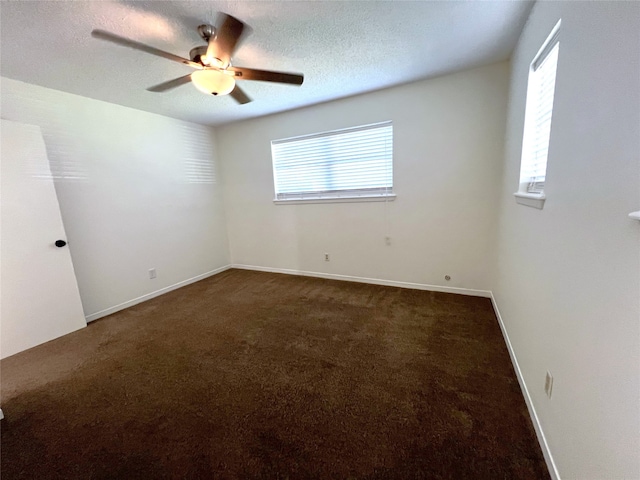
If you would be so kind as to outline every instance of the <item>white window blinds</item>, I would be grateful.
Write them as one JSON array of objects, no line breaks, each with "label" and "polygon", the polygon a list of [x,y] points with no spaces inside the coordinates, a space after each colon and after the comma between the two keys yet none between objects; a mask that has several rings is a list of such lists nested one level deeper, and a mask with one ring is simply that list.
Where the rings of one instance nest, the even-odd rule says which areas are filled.
[{"label": "white window blinds", "polygon": [[280,140],[275,140],[271,142],[276,200],[303,200],[387,196],[392,195],[393,176],[392,163],[393,139],[393,129],[391,121],[376,124]]},{"label": "white window blinds", "polygon": [[520,190],[529,193],[539,194],[543,193],[546,175],[556,77],[559,49],[559,43],[558,39],[559,31],[558,24],[541,50],[532,63],[530,72],[527,99],[525,125],[520,181],[521,186]]}]

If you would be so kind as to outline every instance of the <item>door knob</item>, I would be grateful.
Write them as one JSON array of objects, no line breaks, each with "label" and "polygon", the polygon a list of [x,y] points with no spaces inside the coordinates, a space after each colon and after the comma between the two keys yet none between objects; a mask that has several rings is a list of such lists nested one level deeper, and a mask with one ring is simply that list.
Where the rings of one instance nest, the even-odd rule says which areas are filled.
[{"label": "door knob", "polygon": [[63,240],[58,240],[56,241],[55,242],[55,246],[60,248],[65,246],[67,243]]}]

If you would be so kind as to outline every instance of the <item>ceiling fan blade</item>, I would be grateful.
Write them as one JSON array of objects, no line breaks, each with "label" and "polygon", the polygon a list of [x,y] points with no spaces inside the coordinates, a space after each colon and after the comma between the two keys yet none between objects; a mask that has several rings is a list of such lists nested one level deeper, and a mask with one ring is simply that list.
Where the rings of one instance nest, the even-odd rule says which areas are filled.
[{"label": "ceiling fan blade", "polygon": [[156,93],[164,92],[182,85],[191,82],[191,74],[189,74],[184,76],[171,80],[161,83],[151,87],[147,88],[148,91],[153,92],[158,92]]},{"label": "ceiling fan blade", "polygon": [[234,52],[243,36],[249,34],[251,30],[249,26],[232,16],[221,12],[218,17],[215,35],[209,39],[207,53],[208,59],[217,58],[223,62],[223,66],[229,65]]},{"label": "ceiling fan blade", "polygon": [[229,67],[226,71],[233,71],[237,80],[250,80],[272,82],[300,85],[303,83],[304,75],[300,74],[262,70],[240,67]]},{"label": "ceiling fan blade", "polygon": [[107,41],[126,47],[138,50],[177,62],[185,64],[197,69],[202,69],[203,66],[190,60],[178,56],[133,40],[102,30],[96,29],[91,32],[91,35],[95,38]]},{"label": "ceiling fan blade", "polygon": [[236,84],[234,88],[230,93],[229,95],[240,104],[244,104],[248,103],[252,101],[250,97]]}]

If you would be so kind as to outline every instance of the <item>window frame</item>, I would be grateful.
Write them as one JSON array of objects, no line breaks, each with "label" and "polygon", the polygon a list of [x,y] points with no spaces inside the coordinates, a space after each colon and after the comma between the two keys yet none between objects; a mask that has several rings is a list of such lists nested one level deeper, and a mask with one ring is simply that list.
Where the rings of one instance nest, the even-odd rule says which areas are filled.
[{"label": "window frame", "polygon": [[[523,128],[521,157],[519,175],[518,191],[514,193],[517,203],[537,208],[542,209],[546,198],[545,192],[551,136],[557,79],[557,68],[559,63],[561,18],[555,25],[547,37],[529,65],[525,109],[525,115]],[[557,55],[553,80],[553,91],[549,113],[550,114],[548,135],[545,140],[546,144],[544,175],[542,181],[523,177],[523,173],[532,168],[532,150],[536,140],[536,136],[540,134],[538,119],[541,113],[540,111],[541,103],[539,94],[537,90],[540,86],[540,78],[535,76],[539,69],[556,49],[557,47]]]},{"label": "window frame", "polygon": [[[380,122],[298,136],[272,140],[271,145],[274,196],[273,203],[278,204],[325,203],[360,202],[370,202],[393,201],[396,197],[393,188],[393,121]],[[274,145],[288,144],[310,140],[343,135],[346,134],[372,130],[390,127],[390,133],[382,132],[382,137],[389,135],[391,143],[390,147],[383,147],[384,155],[388,155],[388,165],[391,171],[384,174],[390,176],[385,180],[390,180],[390,186],[383,186],[367,188],[354,188],[292,192],[278,192],[278,172],[276,156],[274,152]],[[334,162],[326,164],[329,170],[338,163]],[[326,157],[332,159],[336,157]]]}]

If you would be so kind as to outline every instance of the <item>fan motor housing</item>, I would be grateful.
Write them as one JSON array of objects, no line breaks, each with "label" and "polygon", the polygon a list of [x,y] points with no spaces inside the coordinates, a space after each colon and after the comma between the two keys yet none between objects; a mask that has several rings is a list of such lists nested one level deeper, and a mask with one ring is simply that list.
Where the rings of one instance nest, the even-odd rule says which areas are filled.
[{"label": "fan motor housing", "polygon": [[214,58],[215,61],[209,64],[204,62],[203,59],[205,58],[208,48],[207,46],[198,46],[191,49],[190,53],[190,57],[191,61],[197,62],[203,65],[207,66],[212,66],[223,67],[223,63],[219,58]]},{"label": "fan motor housing", "polygon": [[207,46],[197,46],[190,50],[190,59],[195,62],[202,63],[201,58],[205,56],[207,51]]}]

